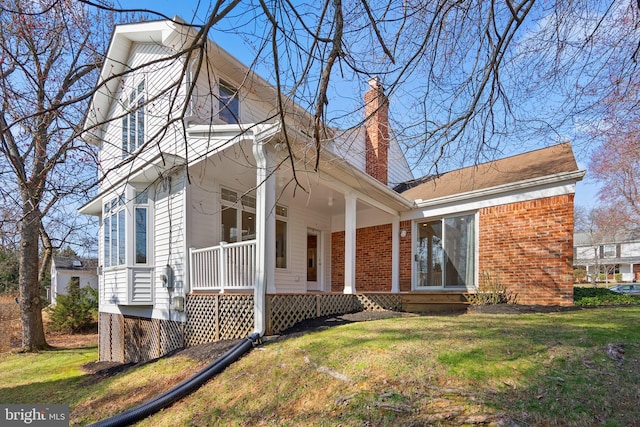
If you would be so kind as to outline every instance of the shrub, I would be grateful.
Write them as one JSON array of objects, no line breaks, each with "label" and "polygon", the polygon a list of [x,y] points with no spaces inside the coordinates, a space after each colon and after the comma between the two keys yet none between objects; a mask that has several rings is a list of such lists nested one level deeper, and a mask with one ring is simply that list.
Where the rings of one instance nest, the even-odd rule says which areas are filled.
[{"label": "shrub", "polygon": [[51,310],[51,329],[55,331],[74,333],[88,330],[96,325],[98,312],[98,291],[89,286],[82,288],[77,280],[71,280],[67,287],[67,295],[58,294],[56,298],[56,304]]},{"label": "shrub", "polygon": [[475,294],[467,294],[467,300],[473,305],[482,305],[505,304],[516,304],[517,296],[518,295],[508,290],[504,284],[500,283],[499,279],[490,272],[481,272],[478,290]]},{"label": "shrub", "polygon": [[629,305],[640,304],[640,296],[626,295],[613,292],[605,288],[586,288],[574,287],[574,305],[579,306],[595,306],[618,305]]},{"label": "shrub", "polygon": [[585,282],[587,279],[587,271],[588,270],[584,269],[577,268],[573,270],[574,281],[577,282]]}]

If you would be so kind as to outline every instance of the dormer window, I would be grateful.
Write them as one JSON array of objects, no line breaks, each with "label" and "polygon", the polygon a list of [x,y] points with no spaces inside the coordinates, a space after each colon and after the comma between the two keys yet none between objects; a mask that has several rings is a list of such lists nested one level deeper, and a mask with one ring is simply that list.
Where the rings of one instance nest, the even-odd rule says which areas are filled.
[{"label": "dormer window", "polygon": [[122,118],[122,158],[126,158],[140,148],[145,143],[145,113],[144,109],[145,97],[145,82],[143,79],[131,92],[125,100],[124,104],[125,114]]},{"label": "dormer window", "polygon": [[230,124],[237,124],[239,121],[239,109],[238,90],[224,81],[220,81],[219,86],[219,118],[224,122]]}]

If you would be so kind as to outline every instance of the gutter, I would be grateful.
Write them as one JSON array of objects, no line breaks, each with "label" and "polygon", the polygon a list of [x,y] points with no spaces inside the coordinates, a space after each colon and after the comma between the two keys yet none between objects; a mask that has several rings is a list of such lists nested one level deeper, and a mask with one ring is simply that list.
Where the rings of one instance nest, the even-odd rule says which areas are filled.
[{"label": "gutter", "polygon": [[527,189],[539,186],[554,184],[564,181],[572,181],[576,182],[582,180],[586,172],[585,170],[560,173],[539,178],[534,178],[513,183],[505,184],[488,188],[450,195],[428,200],[416,199],[414,204],[418,208],[424,208],[429,207],[466,200],[473,198],[478,198],[507,192]]}]

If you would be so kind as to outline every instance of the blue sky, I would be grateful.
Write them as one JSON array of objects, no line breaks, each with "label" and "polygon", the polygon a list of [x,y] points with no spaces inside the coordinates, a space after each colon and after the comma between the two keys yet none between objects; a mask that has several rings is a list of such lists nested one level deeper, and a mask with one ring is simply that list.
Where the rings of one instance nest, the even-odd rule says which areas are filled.
[{"label": "blue sky", "polygon": [[[170,17],[177,15],[188,21],[192,21],[198,23],[202,16],[206,16],[209,1],[183,1],[179,2],[159,0],[121,0],[119,3],[122,8],[142,8],[160,12]],[[253,49],[247,47],[241,35],[236,35],[229,32],[218,35],[211,35],[215,42],[238,58],[242,62],[246,64],[250,63],[254,57]],[[597,202],[597,193],[599,185],[590,180],[588,174],[584,180],[577,184],[575,203],[588,208],[596,207]],[[361,82],[360,87],[352,82],[349,89],[349,83],[340,87],[340,90],[334,92],[331,102],[330,107],[341,109],[347,111],[353,111],[353,97],[341,99],[341,92],[365,91],[366,82]],[[574,151],[580,168],[585,170],[588,159],[588,148],[574,146]],[[544,146],[542,142],[538,147],[534,143],[525,147],[520,144],[513,143],[510,148],[508,155],[515,154]],[[392,114],[401,116],[403,112],[394,111],[394,101],[392,96],[391,101]],[[396,108],[400,108],[400,103],[395,102]],[[341,105],[341,102],[350,103],[349,105]],[[522,147],[521,151],[514,147]],[[239,16],[238,20],[245,19]]]}]

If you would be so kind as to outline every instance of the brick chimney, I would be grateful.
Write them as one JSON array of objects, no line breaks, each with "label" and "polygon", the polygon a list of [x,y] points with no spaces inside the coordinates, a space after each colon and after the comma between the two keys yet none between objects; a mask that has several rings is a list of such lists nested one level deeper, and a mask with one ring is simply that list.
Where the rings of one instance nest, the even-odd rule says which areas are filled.
[{"label": "brick chimney", "polygon": [[384,94],[384,90],[377,76],[369,80],[370,89],[364,94],[365,110],[366,144],[366,171],[368,174],[386,185],[388,184],[388,154],[389,138],[388,99]]}]

